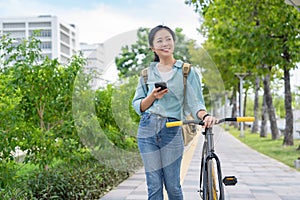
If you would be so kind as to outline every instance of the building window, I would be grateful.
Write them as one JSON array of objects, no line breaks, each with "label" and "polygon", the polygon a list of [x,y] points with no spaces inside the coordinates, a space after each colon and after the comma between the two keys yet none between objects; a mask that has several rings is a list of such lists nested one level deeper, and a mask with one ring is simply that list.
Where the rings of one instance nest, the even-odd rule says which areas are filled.
[{"label": "building window", "polygon": [[69,33],[69,29],[64,26],[61,24],[60,25],[60,29],[67,33]]},{"label": "building window", "polygon": [[25,38],[25,31],[3,31],[3,34],[6,35],[6,34],[9,35],[10,38]]},{"label": "building window", "polygon": [[70,40],[69,36],[65,34],[62,32],[60,32],[61,41],[67,44],[70,44]]},{"label": "building window", "polygon": [[50,29],[51,25],[51,22],[31,22],[28,24],[29,28],[37,28],[41,27],[42,28],[49,27]]},{"label": "building window", "polygon": [[25,23],[3,23],[3,28],[25,28]]},{"label": "building window", "polygon": [[76,42],[75,39],[72,39],[72,45],[75,49],[76,46]]},{"label": "building window", "polygon": [[37,32],[37,36],[40,37],[46,38],[49,37],[49,39],[52,35],[52,31],[50,30],[30,30],[29,33],[30,36],[32,36],[34,32]]},{"label": "building window", "polygon": [[52,54],[42,54],[42,55],[45,60],[47,56],[49,59],[52,59]]},{"label": "building window", "polygon": [[67,55],[70,55],[70,48],[63,44],[61,44],[61,52],[62,52]]},{"label": "building window", "polygon": [[61,63],[67,63],[69,60],[70,59],[65,56],[61,55],[60,58],[61,59]]},{"label": "building window", "polygon": [[52,49],[52,43],[50,42],[42,42],[40,45],[40,47],[43,51],[43,49],[45,50],[48,49],[46,50]]}]

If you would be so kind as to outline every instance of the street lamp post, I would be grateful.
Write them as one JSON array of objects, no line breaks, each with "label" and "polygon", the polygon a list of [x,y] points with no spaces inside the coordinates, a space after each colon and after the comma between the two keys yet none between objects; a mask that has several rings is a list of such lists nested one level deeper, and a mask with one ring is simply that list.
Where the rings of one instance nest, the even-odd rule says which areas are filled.
[{"label": "street lamp post", "polygon": [[[235,73],[236,76],[240,79],[239,84],[239,94],[240,92],[239,99],[239,116],[242,117],[243,117],[243,97],[242,99],[243,93],[243,79],[249,74],[247,73]],[[242,122],[240,122],[240,137],[244,137],[244,123]]]}]

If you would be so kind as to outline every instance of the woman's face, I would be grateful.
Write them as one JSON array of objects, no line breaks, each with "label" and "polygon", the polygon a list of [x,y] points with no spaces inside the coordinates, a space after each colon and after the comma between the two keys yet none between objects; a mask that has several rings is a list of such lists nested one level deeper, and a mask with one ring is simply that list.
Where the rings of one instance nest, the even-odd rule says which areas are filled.
[{"label": "woman's face", "polygon": [[160,29],[162,30],[157,31],[154,37],[152,51],[156,52],[159,58],[167,57],[172,55],[174,51],[174,41],[171,34],[168,30],[164,29]]}]

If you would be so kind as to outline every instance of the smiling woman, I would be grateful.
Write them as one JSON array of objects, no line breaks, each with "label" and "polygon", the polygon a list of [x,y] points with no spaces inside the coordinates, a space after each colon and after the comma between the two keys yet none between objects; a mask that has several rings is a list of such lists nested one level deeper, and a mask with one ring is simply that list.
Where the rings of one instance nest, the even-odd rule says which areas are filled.
[{"label": "smiling woman", "polygon": [[132,101],[133,107],[137,114],[141,116],[138,128],[137,135],[138,145],[145,169],[149,200],[163,200],[163,188],[165,186],[169,199],[175,200],[183,200],[183,195],[180,180],[180,169],[184,147],[181,127],[175,127],[168,129],[165,125],[166,122],[171,122],[186,118],[189,114],[204,121],[204,127],[211,127],[217,120],[207,113],[204,103],[200,78],[193,67],[191,67],[186,78],[186,86],[184,90],[183,78],[182,74],[186,71],[182,60],[176,60],[174,56],[175,40],[175,32],[167,26],[159,25],[150,30],[148,37],[149,45],[155,56],[154,61],[150,63],[147,69],[147,81],[141,75]]}]

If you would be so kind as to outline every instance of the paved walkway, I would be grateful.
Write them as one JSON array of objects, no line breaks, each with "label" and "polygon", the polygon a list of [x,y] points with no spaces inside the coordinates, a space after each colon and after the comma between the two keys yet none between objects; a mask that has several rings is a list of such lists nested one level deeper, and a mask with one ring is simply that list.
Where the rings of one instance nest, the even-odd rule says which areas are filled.
[{"label": "paved walkway", "polygon": [[[222,172],[222,176],[235,175],[238,180],[237,186],[229,186],[225,187],[225,199],[236,200],[300,200],[300,173],[293,169],[273,159],[263,155],[251,149],[229,134],[219,127],[215,126],[214,130],[216,134],[215,139],[215,146],[216,152],[221,161]],[[198,192],[199,178],[199,171],[201,152],[201,148],[203,140],[201,135],[190,148],[191,150],[187,150],[184,157],[186,165],[188,163],[188,167],[183,166],[183,171],[187,170],[183,180],[184,200],[193,200],[200,199]],[[143,168],[139,171],[123,182],[116,188],[100,199],[102,200],[147,200],[145,177]],[[193,148],[196,151],[191,151]],[[190,156],[191,160],[188,159]]]}]

